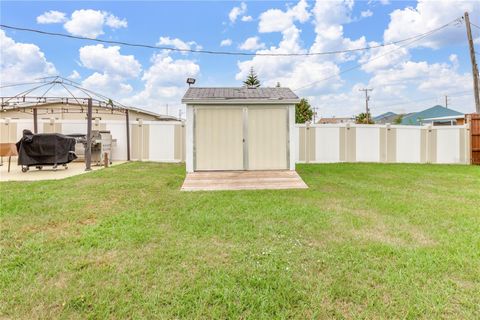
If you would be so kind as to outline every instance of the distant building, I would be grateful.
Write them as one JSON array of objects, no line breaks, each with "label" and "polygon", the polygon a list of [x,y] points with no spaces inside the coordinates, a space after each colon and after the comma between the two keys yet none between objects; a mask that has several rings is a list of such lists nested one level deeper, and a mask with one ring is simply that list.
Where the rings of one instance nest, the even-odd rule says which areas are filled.
[{"label": "distant building", "polygon": [[347,117],[332,117],[330,118],[320,118],[317,122],[317,124],[331,124],[350,123],[355,123],[355,118]]},{"label": "distant building", "polygon": [[[403,116],[400,124],[405,125],[423,125],[427,124],[440,125],[454,125],[459,124],[456,119],[464,119],[464,114],[460,112],[438,105],[424,110],[423,111],[407,114]],[[459,122],[463,123],[462,121],[458,121]]]},{"label": "distant building", "polygon": [[386,112],[386,113],[379,115],[373,118],[373,121],[377,124],[395,123],[395,122],[398,118],[402,116],[402,115],[394,113],[395,112]]},{"label": "distant building", "polygon": [[465,116],[463,113],[462,115],[450,116],[440,117],[428,118],[423,120],[424,123],[433,123],[431,124],[435,126],[444,125],[464,125],[466,122]]}]

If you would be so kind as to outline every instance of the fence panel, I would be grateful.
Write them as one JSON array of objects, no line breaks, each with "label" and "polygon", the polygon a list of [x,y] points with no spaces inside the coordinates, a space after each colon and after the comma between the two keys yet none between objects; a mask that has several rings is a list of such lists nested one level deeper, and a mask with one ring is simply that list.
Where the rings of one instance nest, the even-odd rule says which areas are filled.
[{"label": "fence panel", "polygon": [[332,162],[341,162],[340,156],[341,140],[340,131],[340,127],[312,127],[311,129],[315,131],[315,158],[314,158],[316,162],[323,162],[327,163]]},{"label": "fence panel", "polygon": [[468,157],[469,147],[467,133],[467,126],[436,127],[424,126],[377,125],[336,124],[314,125],[308,126],[301,124],[295,126],[299,137],[299,147],[297,151],[297,161],[301,163],[358,162],[420,163],[448,163],[465,164],[469,162]]},{"label": "fence panel", "polygon": [[460,147],[460,130],[458,130],[454,127],[444,127],[436,129],[436,163],[442,163],[447,164],[460,163],[460,156],[461,152]]},{"label": "fence panel", "polygon": [[356,162],[380,162],[380,158],[381,150],[380,142],[381,138],[380,134],[381,132],[378,127],[356,126]]},{"label": "fence panel", "polygon": [[[182,123],[178,121],[132,121],[130,124],[131,140],[131,151],[132,159],[137,160],[168,162],[178,162],[183,160],[185,152],[184,127]],[[112,161],[123,161],[127,160],[126,126],[124,121],[120,120],[101,120],[92,122],[92,130],[109,130],[116,141],[112,150]],[[86,134],[87,128],[86,121],[78,120],[61,120],[39,119],[38,122],[39,133],[57,132],[64,134]],[[1,130],[0,135],[1,142],[6,142],[15,143],[22,137],[22,133],[25,128],[33,131],[33,121],[22,119],[0,119]],[[142,130],[138,130],[141,126]]]},{"label": "fence panel", "polygon": [[395,162],[404,163],[420,163],[425,162],[425,158],[422,159],[422,138],[425,134],[425,130],[423,130],[416,128],[405,127],[401,128],[396,128],[391,130],[395,130],[396,134]]},{"label": "fence panel", "polygon": [[471,159],[471,163],[473,164],[480,165],[480,114],[471,114],[470,117],[470,133]]},{"label": "fence panel", "polygon": [[[466,164],[470,162],[480,164],[480,115],[471,122],[471,131],[468,130],[468,125],[447,127],[384,125],[358,125],[352,124],[296,125],[294,135],[298,140],[296,151],[296,161],[305,163],[358,162],[424,163],[447,163]],[[179,162],[185,160],[185,128],[182,122],[158,121],[132,121],[130,125],[132,159],[165,162]],[[112,154],[112,161],[127,160],[126,126],[124,121],[118,120],[93,121],[93,130],[109,130],[116,141]],[[60,131],[65,134],[86,133],[86,122],[77,120],[57,120],[39,119],[38,123],[39,133]],[[32,121],[21,119],[0,119],[2,142],[16,142],[21,138],[23,129],[34,130]]]},{"label": "fence panel", "polygon": [[153,161],[168,162],[175,160],[175,124],[156,124],[152,123],[150,126],[150,146],[149,144],[150,151],[149,160]]}]

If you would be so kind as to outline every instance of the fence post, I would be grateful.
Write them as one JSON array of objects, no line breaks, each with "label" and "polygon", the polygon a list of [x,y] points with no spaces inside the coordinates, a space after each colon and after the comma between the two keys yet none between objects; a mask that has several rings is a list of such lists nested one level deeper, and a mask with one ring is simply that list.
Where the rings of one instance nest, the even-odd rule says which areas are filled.
[{"label": "fence post", "polygon": [[37,134],[38,132],[38,115],[37,108],[33,108],[33,117],[34,133]]},{"label": "fence post", "polygon": [[349,138],[349,132],[351,127],[350,123],[346,123],[345,130],[345,162],[349,162],[349,145],[351,142]]},{"label": "fence post", "polygon": [[130,161],[131,159],[130,146],[130,131],[129,114],[129,110],[127,109],[125,109],[125,115],[126,131],[126,135],[127,153],[127,161]]},{"label": "fence post", "polygon": [[391,127],[390,123],[387,123],[385,126],[385,161],[383,162],[388,163],[389,161],[389,155],[388,151],[389,147],[388,143],[389,133],[391,129]]},{"label": "fence post", "polygon": [[90,171],[91,169],[91,151],[92,131],[92,99],[90,98],[88,99],[87,116],[87,133],[86,137],[85,156],[85,164],[86,166],[85,171]]},{"label": "fence post", "polygon": [[309,139],[310,131],[310,124],[307,120],[307,122],[305,122],[305,163],[309,163],[310,153],[310,147],[309,149],[310,143]]},{"label": "fence post", "polygon": [[464,130],[465,138],[465,164],[470,164],[472,163],[471,152],[471,145],[470,126],[470,122],[467,122],[465,125],[465,132]]}]

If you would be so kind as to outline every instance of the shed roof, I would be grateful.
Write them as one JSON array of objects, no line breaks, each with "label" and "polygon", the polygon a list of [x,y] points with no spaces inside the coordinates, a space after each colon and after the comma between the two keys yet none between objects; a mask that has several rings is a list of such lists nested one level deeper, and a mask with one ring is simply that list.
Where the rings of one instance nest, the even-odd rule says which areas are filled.
[{"label": "shed roof", "polygon": [[251,100],[267,102],[282,102],[297,103],[300,99],[291,89],[284,87],[275,87],[271,88],[265,87],[258,88],[242,87],[217,87],[213,88],[203,87],[190,87],[187,91],[182,99],[183,103],[201,102],[230,101],[240,101]]}]

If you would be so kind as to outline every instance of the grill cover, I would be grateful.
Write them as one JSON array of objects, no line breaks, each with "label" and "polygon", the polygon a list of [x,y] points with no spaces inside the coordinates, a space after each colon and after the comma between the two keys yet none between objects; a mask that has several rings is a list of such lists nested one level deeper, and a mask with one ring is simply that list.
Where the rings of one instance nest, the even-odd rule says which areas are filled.
[{"label": "grill cover", "polygon": [[23,130],[23,137],[16,145],[18,153],[18,165],[28,166],[37,165],[45,165],[66,164],[76,159],[75,150],[76,139],[58,133],[44,134],[34,134],[29,130]]}]

